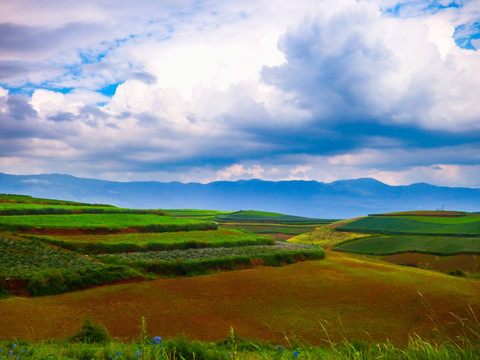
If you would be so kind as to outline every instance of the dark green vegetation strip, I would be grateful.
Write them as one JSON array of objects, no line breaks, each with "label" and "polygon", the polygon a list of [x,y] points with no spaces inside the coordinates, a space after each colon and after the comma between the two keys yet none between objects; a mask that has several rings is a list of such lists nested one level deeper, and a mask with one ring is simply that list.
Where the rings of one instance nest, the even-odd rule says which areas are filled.
[{"label": "dark green vegetation strip", "polygon": [[30,204],[3,203],[0,203],[0,215],[38,215],[42,214],[46,215],[63,214],[149,214],[166,215],[166,213],[160,210],[141,210],[121,208],[110,206],[83,206],[61,205]]},{"label": "dark green vegetation strip", "polygon": [[420,221],[414,218],[394,217],[380,217],[372,216],[366,217],[337,228],[340,231],[348,231],[372,233],[379,233],[414,234],[437,235],[474,236],[480,236],[480,216],[472,215],[467,223],[464,217],[452,218],[434,218],[428,223],[428,218],[424,218]]},{"label": "dark green vegetation strip", "polygon": [[235,247],[251,245],[273,245],[276,241],[271,237],[265,236],[261,236],[241,230],[231,229],[218,229],[201,231],[154,233],[136,233],[101,235],[94,235],[62,236],[36,237],[44,242],[59,246],[63,248],[83,253],[94,254],[153,251],[196,248],[221,247]]},{"label": "dark green vegetation strip", "polygon": [[133,227],[143,231],[166,231],[197,230],[216,229],[217,227],[215,223],[196,220],[176,218],[167,216],[161,216],[153,214],[75,214],[71,215],[22,215],[0,216],[0,228],[8,230],[13,229],[26,230],[34,228],[76,228],[83,229],[88,228],[123,229]]},{"label": "dark green vegetation strip", "polygon": [[287,215],[276,213],[256,211],[248,210],[250,211],[243,211],[235,212],[224,214],[217,214],[215,220],[222,222],[229,222],[233,221],[244,222],[267,222],[285,224],[326,224],[336,221],[329,219],[318,219]]},{"label": "dark green vegetation strip", "polygon": [[109,207],[113,207],[113,205],[84,203],[80,202],[61,200],[48,199],[42,198],[38,198],[26,195],[6,194],[0,194],[0,202],[8,202],[22,204],[22,203],[35,204],[63,205],[84,206],[96,206]]},{"label": "dark green vegetation strip", "polygon": [[108,283],[142,277],[139,273],[133,269],[127,266],[108,265],[101,268],[87,268],[76,271],[52,271],[31,277],[27,281],[27,292],[33,296],[39,296],[59,294],[75,290],[84,289],[91,286],[103,285]]},{"label": "dark green vegetation strip", "polygon": [[416,252],[441,255],[475,254],[480,253],[480,237],[465,237],[443,236],[402,235],[393,235],[391,236],[374,236],[346,242],[334,247],[335,250],[366,254],[379,255],[389,255],[407,252]]},{"label": "dark green vegetation strip", "polygon": [[302,260],[316,260],[324,258],[325,254],[321,248],[314,245],[296,244],[278,242],[274,246],[252,246],[229,248],[217,248],[178,250],[167,251],[138,253],[129,253],[110,255],[103,255],[96,257],[106,263],[129,265],[141,271],[167,275],[193,275],[206,273],[213,269],[234,269],[238,267],[252,266],[252,259],[258,259],[268,266],[277,266]]},{"label": "dark green vegetation strip", "polygon": [[291,225],[265,224],[243,224],[229,223],[225,223],[221,226],[236,229],[243,229],[259,234],[276,234],[278,233],[288,235],[297,235],[312,231],[318,226],[305,226]]}]

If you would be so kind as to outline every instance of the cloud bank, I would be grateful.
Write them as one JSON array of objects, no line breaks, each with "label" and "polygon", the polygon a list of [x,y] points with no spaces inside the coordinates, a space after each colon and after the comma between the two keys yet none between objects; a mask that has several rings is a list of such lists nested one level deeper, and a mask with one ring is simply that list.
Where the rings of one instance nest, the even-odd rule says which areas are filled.
[{"label": "cloud bank", "polygon": [[146,180],[196,182],[258,178],[269,180],[290,179],[328,181],[369,176],[393,185],[426,182],[442,185],[480,187],[480,51],[480,4],[475,1],[392,1],[315,0],[283,1],[215,1],[109,2],[85,1],[73,4],[54,0],[42,2],[0,2],[0,171],[17,174],[58,172],[114,180]]}]

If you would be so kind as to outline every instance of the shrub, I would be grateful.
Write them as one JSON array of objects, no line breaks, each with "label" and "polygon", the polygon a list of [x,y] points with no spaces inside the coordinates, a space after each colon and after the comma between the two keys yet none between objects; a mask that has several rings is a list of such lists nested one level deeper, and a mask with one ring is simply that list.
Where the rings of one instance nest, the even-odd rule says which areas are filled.
[{"label": "shrub", "polygon": [[89,318],[86,318],[82,326],[81,330],[70,338],[70,341],[75,342],[80,342],[92,344],[94,343],[105,344],[110,341],[110,336],[106,328],[100,325],[93,324]]},{"label": "shrub", "polygon": [[119,265],[109,265],[104,267],[94,268],[86,268],[75,272],[54,270],[28,279],[26,291],[33,296],[39,296],[59,294],[78,289],[83,289],[95,285],[101,285],[112,282],[140,277],[140,274],[131,268]]},{"label": "shrub", "polygon": [[461,277],[466,277],[466,276],[465,272],[460,269],[454,269],[456,270],[452,270],[447,272],[449,275]]},{"label": "shrub", "polygon": [[0,274],[0,298],[5,297],[9,294],[8,293],[6,289],[6,283],[5,278],[4,276]]}]

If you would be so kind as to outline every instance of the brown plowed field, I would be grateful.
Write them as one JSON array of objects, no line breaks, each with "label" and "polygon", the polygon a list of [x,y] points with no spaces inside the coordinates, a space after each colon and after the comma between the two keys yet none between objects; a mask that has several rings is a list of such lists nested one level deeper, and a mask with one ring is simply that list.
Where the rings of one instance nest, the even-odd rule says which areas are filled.
[{"label": "brown plowed field", "polygon": [[[480,310],[480,283],[435,272],[389,264],[355,255],[328,252],[325,260],[303,262],[278,268],[263,267],[188,278],[160,279],[138,283],[107,286],[74,293],[37,298],[12,298],[0,301],[0,338],[22,338],[34,340],[61,337],[73,334],[81,325],[86,316],[106,326],[111,335],[119,339],[138,339],[141,317],[145,316],[150,334],[169,337],[185,333],[192,339],[207,340],[219,340],[226,337],[231,325],[240,337],[286,342],[284,336],[301,338],[315,344],[323,343],[327,337],[322,328],[322,324],[333,341],[363,339],[371,341],[390,341],[396,343],[406,343],[409,334],[417,333],[428,339],[435,334],[433,328],[437,325],[451,334],[460,327],[459,323],[449,324],[454,318],[450,313],[465,315],[465,308],[470,304],[478,314]],[[439,323],[435,325],[424,301],[434,310]]]},{"label": "brown plowed field", "polygon": [[462,255],[442,256],[418,253],[400,253],[398,254],[384,256],[378,257],[381,259],[388,262],[402,265],[422,267],[438,270],[442,270],[447,271],[459,269],[471,273],[480,273],[480,256],[474,254],[466,255]]}]

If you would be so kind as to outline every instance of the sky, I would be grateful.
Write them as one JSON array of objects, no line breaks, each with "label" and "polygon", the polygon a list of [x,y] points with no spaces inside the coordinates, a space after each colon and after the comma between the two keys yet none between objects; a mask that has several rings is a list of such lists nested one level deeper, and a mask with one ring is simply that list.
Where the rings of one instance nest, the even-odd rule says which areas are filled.
[{"label": "sky", "polygon": [[0,172],[12,174],[59,173],[117,181],[159,181],[202,182],[245,179],[330,181],[370,177],[394,186],[422,182],[445,186],[480,187],[480,0],[358,0],[202,0],[114,0],[18,0],[0,2]]}]

